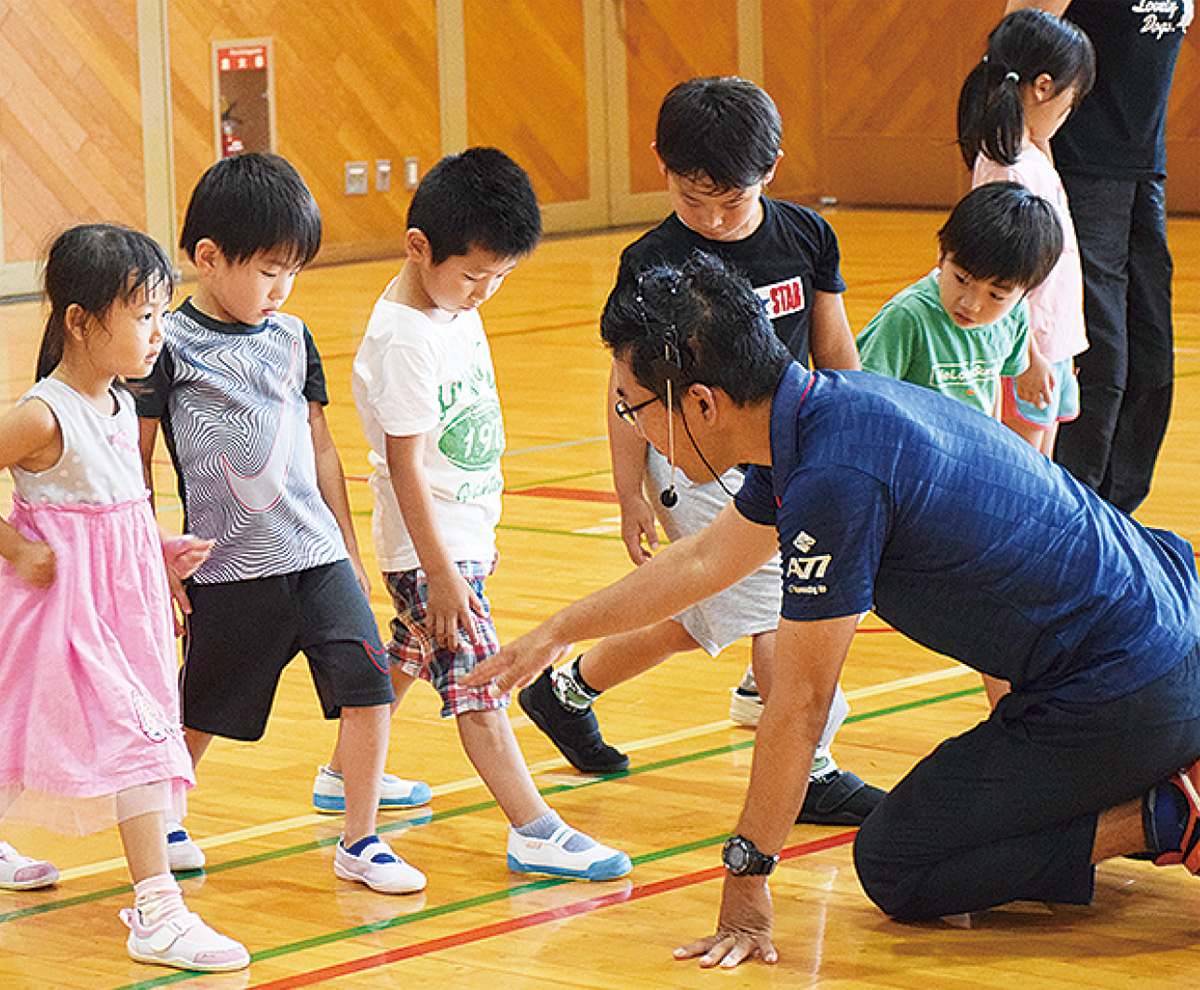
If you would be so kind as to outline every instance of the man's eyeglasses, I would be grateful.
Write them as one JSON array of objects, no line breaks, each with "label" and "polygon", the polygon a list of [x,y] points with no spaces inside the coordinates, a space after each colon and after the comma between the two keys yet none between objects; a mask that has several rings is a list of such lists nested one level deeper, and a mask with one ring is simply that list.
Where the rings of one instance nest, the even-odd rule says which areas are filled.
[{"label": "man's eyeglasses", "polygon": [[659,400],[657,396],[651,396],[653,397],[631,406],[626,400],[622,399],[617,400],[614,406],[614,410],[620,419],[632,426],[636,427],[637,423],[636,418],[636,413],[647,406]]}]

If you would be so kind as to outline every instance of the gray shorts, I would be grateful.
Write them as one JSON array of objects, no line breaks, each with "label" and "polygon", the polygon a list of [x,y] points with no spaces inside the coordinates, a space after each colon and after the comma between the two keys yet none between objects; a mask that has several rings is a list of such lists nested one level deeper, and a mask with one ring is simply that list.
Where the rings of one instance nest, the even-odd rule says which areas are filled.
[{"label": "gray shorts", "polygon": [[[741,638],[775,630],[779,622],[782,592],[781,561],[777,557],[735,585],[681,612],[675,617],[704,650],[714,657]],[[675,485],[679,498],[675,508],[668,509],[661,505],[660,494],[670,483],[671,470],[666,458],[648,445],[645,480],[647,494],[665,534],[673,541],[698,532],[711,523],[730,500],[715,481],[699,484],[693,483],[679,470],[675,470]],[[737,493],[745,478],[739,469],[731,469],[721,479],[731,492]]]},{"label": "gray shorts", "polygon": [[[777,630],[779,621],[782,593],[781,565],[778,554],[770,562],[738,583],[679,613],[675,618],[706,652],[713,657],[743,637]],[[669,462],[649,444],[645,477],[646,493],[668,538],[674,541],[695,533],[711,523],[730,500],[716,481],[694,484],[680,471],[676,469],[674,483],[679,498],[674,508],[668,509],[661,504],[660,493],[671,483]],[[836,690],[817,752],[826,754],[838,729],[851,710],[839,683]],[[731,469],[722,476],[722,482],[735,495],[745,478],[739,469]]]}]

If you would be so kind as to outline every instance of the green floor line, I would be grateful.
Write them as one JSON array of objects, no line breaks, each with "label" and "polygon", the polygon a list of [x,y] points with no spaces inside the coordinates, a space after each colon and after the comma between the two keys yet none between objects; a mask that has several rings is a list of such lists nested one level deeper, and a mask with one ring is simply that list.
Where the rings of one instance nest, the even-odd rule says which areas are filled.
[{"label": "green floor line", "polygon": [[[592,777],[576,783],[549,785],[538,790],[545,796],[575,791],[744,750],[753,746],[754,739],[735,742],[643,764],[619,774]],[[214,864],[203,871],[206,876],[310,852],[333,845],[338,837],[332,836]],[[132,893],[132,885],[122,884],[90,893],[0,914],[0,924]],[[442,821],[497,808],[493,799],[432,813],[427,821],[408,818],[379,825],[377,833],[384,834]],[[982,693],[982,686],[938,695],[847,717],[846,723],[855,723]],[[678,854],[669,850],[660,854],[651,854],[635,859],[635,863]],[[547,880],[530,885],[528,889],[540,889],[567,881]],[[710,840],[701,840],[702,847]]]},{"label": "green floor line", "polygon": [[526,489],[547,486],[552,486],[571,481],[611,474],[611,467],[572,474],[551,479],[528,482],[505,487],[507,492],[519,492]]},{"label": "green floor line", "polygon": [[[251,964],[376,933],[522,896],[526,894],[577,882],[567,878],[548,878],[426,909],[409,914],[312,937],[252,954]],[[632,858],[633,866],[637,866],[720,845],[728,838],[727,832]],[[117,990],[146,990],[212,974],[177,972],[117,988]]]}]

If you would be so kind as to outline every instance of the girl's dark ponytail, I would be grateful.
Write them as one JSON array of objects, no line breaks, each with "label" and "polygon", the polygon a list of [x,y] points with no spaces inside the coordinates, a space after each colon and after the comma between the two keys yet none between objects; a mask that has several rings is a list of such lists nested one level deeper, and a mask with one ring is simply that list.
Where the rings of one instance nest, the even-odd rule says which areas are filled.
[{"label": "girl's dark ponytail", "polygon": [[989,35],[987,53],[968,76],[961,89],[958,107],[958,144],[968,169],[973,167],[979,153],[1006,167],[1014,164],[1023,145],[1025,122],[1020,88],[1044,75],[1053,80],[1055,95],[1072,86],[1079,100],[1090,90],[1094,80],[1094,52],[1090,40],[1076,25],[1040,10],[1028,8],[1009,13]]},{"label": "girl's dark ponytail", "polygon": [[169,258],[156,241],[139,232],[116,224],[88,224],[70,228],[59,236],[49,250],[43,273],[44,291],[50,310],[39,351],[36,373],[36,380],[49,376],[61,362],[65,346],[67,311],[76,304],[88,315],[101,320],[116,301],[128,299],[141,290],[164,285],[170,290],[174,285],[174,270]]},{"label": "girl's dark ponytail", "polygon": [[1020,89],[1022,80],[1016,71],[995,63],[989,54],[972,70],[962,88],[958,106],[958,143],[967,167],[972,168],[980,152],[1005,167],[1013,165],[1020,153],[1024,136],[1024,111]]}]

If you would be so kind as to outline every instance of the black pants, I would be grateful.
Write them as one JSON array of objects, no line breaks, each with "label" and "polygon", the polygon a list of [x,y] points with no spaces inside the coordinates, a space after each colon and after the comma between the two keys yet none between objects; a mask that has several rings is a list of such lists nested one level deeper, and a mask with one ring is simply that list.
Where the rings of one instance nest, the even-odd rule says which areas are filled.
[{"label": "black pants", "polygon": [[1001,700],[991,717],[963,735],[944,742],[897,785],[861,826],[855,845],[855,864],[865,892],[883,911],[901,920],[922,920],[985,909],[1018,900],[1070,903],[1090,903],[1095,872],[1090,862],[1099,813],[1134,799],[1200,756],[1200,648],[1169,672],[1129,696],[1103,703],[1068,703],[1051,696],[1014,693]]},{"label": "black pants", "polygon": [[1174,373],[1171,309],[1172,261],[1167,247],[1164,181],[1156,179],[1119,180],[1069,173],[1062,175],[1079,241],[1084,280],[1084,306],[1090,347],[1076,358],[1082,411],[1075,421],[1061,424],[1054,459],[1112,504],[1130,513],[1145,499],[1170,412]]}]

